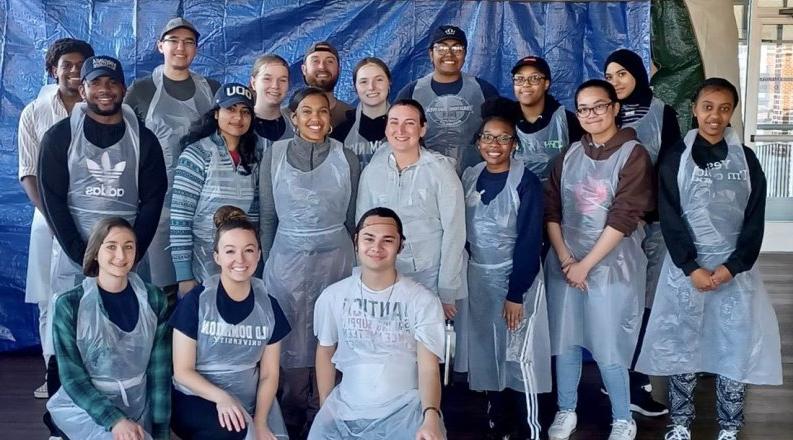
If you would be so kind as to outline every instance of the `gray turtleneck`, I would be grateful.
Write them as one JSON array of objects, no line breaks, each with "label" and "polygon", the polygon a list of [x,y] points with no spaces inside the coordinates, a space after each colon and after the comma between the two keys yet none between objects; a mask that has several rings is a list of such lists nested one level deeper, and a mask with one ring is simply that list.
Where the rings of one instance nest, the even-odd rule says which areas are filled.
[{"label": "gray turtleneck", "polygon": [[[273,193],[271,167],[272,169],[272,148],[268,148],[263,154],[260,164],[259,192],[260,214],[260,236],[262,248],[262,261],[266,261],[273,243],[278,223]],[[296,136],[290,140],[286,155],[288,163],[301,171],[307,172],[316,169],[328,156],[330,149],[330,141],[326,139],[323,143],[312,143]],[[351,192],[345,225],[352,235],[355,227],[355,219],[357,192],[360,173],[360,167],[356,155],[345,147],[343,151],[350,168]]]}]

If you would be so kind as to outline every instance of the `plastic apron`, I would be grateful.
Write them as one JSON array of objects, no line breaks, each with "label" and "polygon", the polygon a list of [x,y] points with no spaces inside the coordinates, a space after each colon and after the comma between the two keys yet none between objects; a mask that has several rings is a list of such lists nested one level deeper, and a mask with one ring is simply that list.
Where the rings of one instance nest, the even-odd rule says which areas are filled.
[{"label": "plastic apron", "polygon": [[[588,288],[585,292],[567,285],[556,252],[551,247],[545,264],[549,320],[552,354],[557,356],[571,346],[580,346],[589,350],[600,365],[618,364],[627,368],[631,365],[642,321],[646,270],[646,258],[641,248],[644,231],[638,227],[633,234],[622,239],[619,245],[590,270],[587,279]],[[581,142],[575,142],[565,156],[561,180],[562,220],[561,226],[565,245],[577,261],[581,261],[591,250],[605,228],[607,216],[615,195],[619,180],[619,173],[637,144],[629,141],[607,159],[596,161],[586,156]]]},{"label": "plastic apron", "polygon": [[400,279],[388,295],[388,299],[375,297],[367,290],[365,298],[359,276],[343,281],[345,287],[351,287],[349,295],[342,298],[341,312],[337,317],[339,343],[331,362],[343,373],[341,382],[331,391],[313,422],[308,440],[338,439],[349,440],[392,439],[413,440],[423,421],[421,400],[418,388],[417,340],[422,342],[426,348],[440,358],[442,354],[441,331],[434,335],[426,329],[424,334],[417,333],[410,315],[416,304],[410,304],[410,298],[420,293],[414,290],[420,287],[410,280]]},{"label": "plastic apron", "polygon": [[[146,432],[145,439],[150,439],[151,424],[147,396],[147,369],[154,342],[157,323],[157,317],[148,302],[148,293],[145,285],[138,275],[130,271],[128,278],[139,304],[138,322],[132,331],[124,332],[106,316],[95,278],[87,278],[81,283],[84,292],[79,304],[76,327],[76,343],[84,366],[94,387],[131,420],[143,426]],[[114,436],[102,426],[96,423],[87,412],[75,403],[62,386],[47,402],[47,407],[56,425],[71,439],[100,439],[111,440]]]},{"label": "plastic apron", "polygon": [[449,95],[436,95],[431,86],[432,73],[418,79],[413,92],[413,98],[422,104],[429,122],[426,135],[424,140],[427,147],[455,160],[458,177],[465,168],[479,162],[480,158],[477,150],[473,147],[474,137],[481,123],[481,107],[485,99],[478,81],[473,76],[462,74],[462,88],[457,94]]},{"label": "plastic apron", "polygon": [[544,182],[548,178],[553,161],[563,149],[568,146],[570,141],[565,108],[561,104],[552,115],[549,124],[542,129],[532,133],[525,133],[516,127],[519,144],[514,154],[515,158],[523,162],[524,166],[531,171]]},{"label": "plastic apron", "polygon": [[[285,131],[278,140],[291,139],[294,135],[294,129],[293,125],[291,121],[291,112],[288,107],[282,107],[280,110],[283,118],[285,122]],[[259,139],[259,142],[263,151],[265,151],[272,146],[273,143],[274,142],[266,138],[257,135]]]},{"label": "plastic apron", "polygon": [[158,286],[168,286],[176,284],[176,278],[170,250],[170,206],[175,172],[181,148],[179,143],[182,137],[188,133],[191,123],[197,120],[213,107],[213,95],[206,78],[191,72],[191,77],[195,85],[195,92],[193,97],[185,101],[177,100],[168,94],[163,84],[163,66],[159,65],[152,73],[152,79],[156,89],[145,117],[145,124],[157,137],[162,148],[168,182],[164,203],[157,230],[147,253],[151,269],[152,283]]},{"label": "plastic apron", "polygon": [[[196,345],[196,355],[195,370],[211,383],[238,399],[245,408],[248,429],[246,439],[253,440],[255,435],[251,418],[255,411],[259,377],[259,363],[270,339],[275,325],[274,313],[263,281],[257,278],[251,278],[254,302],[253,311],[238,324],[229,324],[222,317],[217,306],[218,287],[220,283],[220,275],[213,275],[204,282],[205,291],[201,293],[199,300],[199,329]],[[274,398],[267,420],[271,432],[279,438],[288,438],[277,399]],[[174,378],[174,388],[187,395],[195,395],[189,388],[179,383]]]},{"label": "plastic apron", "polygon": [[313,326],[314,305],[321,292],[329,285],[350,275],[354,258],[352,240],[344,224],[351,195],[350,169],[340,142],[330,139],[330,150],[326,159],[313,170],[304,172],[293,167],[287,160],[287,150],[292,140],[277,141],[272,146],[272,190],[279,223],[263,276],[270,292],[278,301],[292,327],[291,333],[282,340],[281,366],[285,368],[314,367],[316,344]]},{"label": "plastic apron", "polygon": [[213,219],[215,213],[221,206],[228,205],[238,207],[247,213],[251,211],[258,191],[258,169],[254,165],[251,173],[246,174],[242,165],[235,166],[222,139],[218,135],[213,134],[198,141],[200,148],[210,154],[210,160],[206,170],[206,175],[193,218],[193,244],[192,267],[193,275],[197,281],[202,282],[219,273],[219,268],[214,260],[214,237],[216,229]]},{"label": "plastic apron", "polygon": [[[100,148],[90,143],[85,137],[83,128],[87,107],[85,103],[79,103],[74,106],[70,119],[72,137],[68,152],[67,163],[69,174],[69,189],[67,195],[68,207],[83,241],[87,242],[93,225],[101,218],[117,216],[125,219],[134,226],[138,208],[138,181],[140,146],[138,124],[138,120],[133,110],[127,104],[122,104],[123,119],[126,126],[125,133],[119,142],[107,148]],[[52,316],[55,296],[60,293],[70,290],[83,279],[81,266],[71,260],[55,239],[52,248],[52,260],[50,276],[52,291],[54,295],[49,306],[49,316]],[[52,319],[47,324],[47,334],[52,335]],[[43,349],[47,352],[52,352],[51,340]]]},{"label": "plastic apron", "polygon": [[[652,306],[665,254],[667,249],[661,231],[660,223],[656,221],[645,225],[645,238],[641,244],[648,260],[645,300],[645,306],[650,309]],[[632,127],[636,131],[638,139],[648,152],[654,165],[656,164],[661,147],[661,139],[663,124],[664,102],[657,98],[653,97],[647,114],[640,119],[629,124],[625,124],[625,127]]]},{"label": "plastic apron", "polygon": [[[34,207],[29,246],[28,266],[25,288],[25,303],[48,303],[52,293],[50,282],[50,267],[52,256],[53,236],[50,230],[45,217],[38,209]],[[68,116],[60,100],[57,96],[58,90],[57,84],[50,84],[42,87],[34,104],[34,115],[35,131],[39,142],[46,131],[56,123]]]},{"label": "plastic apron", "polygon": [[[674,265],[667,253],[664,263],[655,303],[644,339],[643,349],[637,363],[637,370],[654,375],[667,375],[703,372],[718,374],[742,383],[780,385],[782,380],[779,328],[775,313],[756,266],[735,276],[733,280],[711,292],[701,293],[693,287],[689,278]],[[697,251],[697,264],[711,271],[727,260],[734,250],[743,225],[744,213],[751,191],[748,168],[742,145],[732,128],[727,128],[725,135],[729,150],[726,159],[706,170],[699,168],[691,157],[691,149],[698,130],[690,130],[684,140],[686,148],[681,157],[677,177],[681,209]]]},{"label": "plastic apron", "polygon": [[344,141],[344,147],[356,154],[359,160],[361,171],[370,162],[373,155],[385,142],[385,135],[382,140],[374,141],[370,141],[359,134],[360,123],[362,116],[362,109],[361,104],[357,104],[355,120]]}]

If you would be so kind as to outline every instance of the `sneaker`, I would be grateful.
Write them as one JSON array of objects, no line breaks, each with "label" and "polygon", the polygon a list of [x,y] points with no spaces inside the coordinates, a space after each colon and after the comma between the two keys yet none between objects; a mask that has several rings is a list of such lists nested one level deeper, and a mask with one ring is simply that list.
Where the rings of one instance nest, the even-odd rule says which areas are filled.
[{"label": "sneaker", "polygon": [[668,408],[663,404],[654,400],[651,393],[653,387],[649,384],[631,391],[631,411],[633,411],[648,417],[657,417],[665,415],[669,412]]},{"label": "sneaker", "polygon": [[567,440],[571,434],[575,431],[577,423],[577,416],[575,411],[564,410],[566,411],[558,411],[555,416],[552,424],[549,428],[548,433],[550,440]]},{"label": "sneaker", "polygon": [[664,440],[691,440],[691,435],[689,429],[681,425],[672,425],[665,435]]},{"label": "sneaker", "polygon": [[615,420],[612,424],[612,429],[610,434],[607,440],[632,440],[635,438],[637,430],[636,424],[634,420]]},{"label": "sneaker", "polygon": [[721,429],[719,433],[717,440],[737,440],[738,431],[730,430],[725,430]]},{"label": "sneaker", "polygon": [[45,381],[41,386],[34,390],[34,398],[39,399],[46,399],[49,397],[48,392],[47,384]]},{"label": "sneaker", "polygon": [[51,436],[50,435],[49,440],[63,440],[63,438],[59,436]]}]

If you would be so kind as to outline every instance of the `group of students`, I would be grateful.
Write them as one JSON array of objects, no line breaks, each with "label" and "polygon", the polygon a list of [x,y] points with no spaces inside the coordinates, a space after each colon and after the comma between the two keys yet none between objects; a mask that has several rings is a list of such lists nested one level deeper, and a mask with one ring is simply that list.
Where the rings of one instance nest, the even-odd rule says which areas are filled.
[{"label": "group of students", "polygon": [[390,102],[391,71],[380,58],[363,58],[352,72],[359,103],[355,109],[332,95],[339,73],[339,54],[330,42],[314,43],[307,51],[301,68],[306,85],[287,100],[289,64],[276,54],[257,58],[248,83],[219,84],[190,70],[200,34],[189,21],[177,17],[166,24],[157,43],[165,63],[126,90],[121,64],[75,39],[57,40],[47,53],[47,71],[57,80],[23,111],[20,121],[20,180],[36,209],[32,226],[27,299],[39,303],[42,343],[48,367],[48,407],[53,423],[67,438],[168,438],[171,429],[184,439],[365,438],[444,439],[438,364],[453,357],[444,321],[455,323],[454,370],[465,374],[471,390],[487,392],[488,437],[504,438],[538,437],[536,394],[551,391],[553,357],[559,410],[547,432],[552,439],[567,439],[576,428],[577,390],[585,348],[597,363],[612,407],[612,440],[635,438],[632,410],[659,417],[669,411],[651,398],[648,374],[670,377],[671,424],[666,440],[689,440],[697,372],[717,373],[718,440],[735,439],[742,426],[745,384],[781,384],[780,331],[755,265],[762,235],[766,181],[756,158],[728,125],[739,98],[734,86],[718,77],[705,80],[693,99],[697,127],[681,139],[675,112],[652,94],[641,57],[623,48],[608,56],[603,79],[589,80],[577,88],[573,113],[548,94],[552,76],[548,62],[532,55],[518,60],[511,72],[516,101],[500,98],[491,84],[462,72],[468,43],[463,30],[442,25],[431,34],[432,72],[409,84]]}]

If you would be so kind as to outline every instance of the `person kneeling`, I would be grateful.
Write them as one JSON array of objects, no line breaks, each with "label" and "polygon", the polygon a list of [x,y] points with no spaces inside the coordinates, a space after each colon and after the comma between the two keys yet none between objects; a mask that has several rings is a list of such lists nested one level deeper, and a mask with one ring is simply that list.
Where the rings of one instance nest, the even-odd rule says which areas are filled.
[{"label": "person kneeling", "polygon": [[[354,238],[360,267],[349,277],[327,287],[315,303],[314,330],[318,340],[316,367],[321,407],[309,434],[309,439],[334,439],[375,438],[433,440],[446,438],[439,408],[441,393],[438,365],[444,351],[444,316],[439,298],[421,285],[397,273],[395,262],[404,240],[401,221],[394,211],[380,207],[367,211],[358,222]],[[335,388],[336,368],[344,374],[342,380]]]}]

